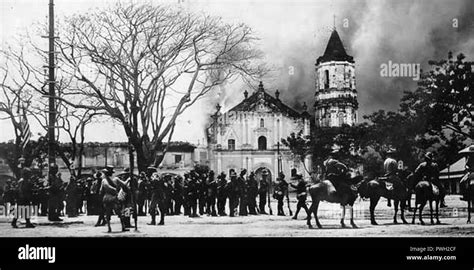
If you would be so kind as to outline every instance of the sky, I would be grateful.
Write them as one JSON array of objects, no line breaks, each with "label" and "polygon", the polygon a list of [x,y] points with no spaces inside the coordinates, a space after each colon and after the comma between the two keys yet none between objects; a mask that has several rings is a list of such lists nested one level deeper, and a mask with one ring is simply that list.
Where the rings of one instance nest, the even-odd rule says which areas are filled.
[{"label": "sky", "polygon": [[[228,23],[244,23],[251,26],[260,39],[256,45],[265,55],[264,61],[274,70],[262,79],[265,87],[272,94],[278,88],[282,100],[296,109],[300,109],[303,103],[307,101],[309,109],[313,108],[315,78],[314,71],[316,59],[323,54],[334,24],[348,53],[354,57],[360,116],[366,115],[378,110],[397,110],[403,91],[415,90],[416,82],[410,77],[380,77],[381,65],[385,63],[420,64],[423,70],[429,70],[428,60],[445,59],[449,51],[465,54],[471,60],[474,54],[474,1],[470,0],[310,0],[181,0],[167,1],[163,0],[150,2],[177,5],[191,12],[201,12],[220,17]],[[193,143],[202,143],[205,137],[204,128],[217,103],[221,104],[224,111],[239,103],[247,86],[237,83],[220,86],[210,95],[196,104],[179,118],[173,140],[189,141]],[[0,46],[5,46],[17,36],[23,33],[36,22],[47,22],[48,0],[1,0],[0,5]],[[112,0],[55,0],[55,12],[57,17],[86,12],[117,3]],[[87,141],[126,141],[126,137],[121,127],[109,121],[89,125],[86,131]],[[0,120],[0,142],[14,138],[11,124],[6,120]],[[35,135],[42,130],[30,121]]]}]

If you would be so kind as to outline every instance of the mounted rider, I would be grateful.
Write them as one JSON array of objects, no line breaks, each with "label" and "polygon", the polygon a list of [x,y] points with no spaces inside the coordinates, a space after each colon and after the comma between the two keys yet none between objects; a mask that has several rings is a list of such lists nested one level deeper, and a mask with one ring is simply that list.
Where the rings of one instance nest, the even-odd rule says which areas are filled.
[{"label": "mounted rider", "polygon": [[[386,184],[387,182],[392,184],[399,183],[401,182],[399,177],[398,174],[399,170],[398,169],[398,164],[394,157],[395,155],[395,150],[393,149],[389,149],[386,153],[386,158],[383,164],[384,173],[384,177],[378,179],[382,181]],[[387,206],[391,208],[391,201],[389,198],[387,201]]]},{"label": "mounted rider", "polygon": [[329,155],[327,159],[323,164],[325,169],[325,179],[329,180],[333,185],[336,190],[336,193],[342,189],[350,189],[350,185],[346,182],[349,178],[349,168],[344,164],[338,160],[334,157],[338,152],[338,150],[333,150]]},{"label": "mounted rider", "polygon": [[462,178],[460,181],[460,192],[462,196],[461,200],[469,200],[468,195],[470,182],[474,181],[474,145],[473,145],[468,148],[467,152],[465,170],[466,168],[466,173]]},{"label": "mounted rider", "polygon": [[420,163],[416,169],[414,174],[415,178],[415,185],[421,181],[427,181],[434,185],[438,187],[440,196],[442,199],[441,207],[446,207],[444,201],[444,197],[446,193],[445,189],[439,179],[439,169],[437,164],[434,160],[434,154],[431,152],[427,152],[424,157],[425,157],[425,162]]}]

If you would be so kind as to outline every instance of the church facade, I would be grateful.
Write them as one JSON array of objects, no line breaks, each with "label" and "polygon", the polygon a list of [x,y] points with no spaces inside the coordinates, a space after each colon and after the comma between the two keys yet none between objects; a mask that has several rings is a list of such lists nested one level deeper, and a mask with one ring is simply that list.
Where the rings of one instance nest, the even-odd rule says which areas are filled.
[{"label": "church facade", "polygon": [[[234,169],[238,173],[243,168],[256,173],[258,179],[263,169],[267,169],[270,173],[273,180],[281,170],[287,177],[297,173],[301,174],[306,178],[311,170],[311,156],[306,156],[304,163],[292,157],[290,150],[282,144],[281,140],[288,137],[292,132],[297,133],[301,131],[303,135],[310,135],[312,118],[307,111],[306,103],[303,107],[303,111],[299,112],[286,105],[280,100],[278,89],[272,96],[264,87],[261,81],[257,90],[249,96],[248,90],[244,91],[243,100],[233,108],[224,112],[220,111],[221,107],[217,105],[217,109],[207,130],[210,168],[218,173],[224,172],[228,175],[230,170]],[[338,127],[344,124],[353,125],[357,123],[357,93],[355,83],[355,63],[352,56],[348,55],[335,28],[330,37],[324,54],[316,60],[316,74],[314,109],[314,128]]]},{"label": "church facade", "polygon": [[[208,146],[210,150],[210,168],[217,172],[225,172],[228,176],[230,169],[234,169],[238,174],[242,168],[255,172],[258,179],[264,168],[269,171],[272,180],[281,171],[287,176],[297,173],[308,175],[301,162],[293,158],[288,148],[281,144],[281,140],[288,137],[293,132],[297,133],[301,131],[305,135],[310,135],[310,115],[306,110],[298,112],[283,103],[279,98],[278,90],[272,95],[265,90],[262,82],[259,83],[258,90],[249,96],[247,91],[244,92],[244,99],[233,108],[225,112],[220,112],[220,106],[212,117],[212,122],[208,130]],[[307,168],[310,168],[310,159],[308,156],[305,161]]]}]

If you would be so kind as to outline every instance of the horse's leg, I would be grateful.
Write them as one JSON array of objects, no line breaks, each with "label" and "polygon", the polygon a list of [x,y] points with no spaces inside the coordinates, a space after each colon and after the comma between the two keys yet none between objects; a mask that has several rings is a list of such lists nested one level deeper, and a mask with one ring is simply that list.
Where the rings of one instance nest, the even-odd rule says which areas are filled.
[{"label": "horse's leg", "polygon": [[422,213],[423,209],[426,204],[426,201],[425,201],[421,203],[420,202],[419,211],[419,220],[421,225],[424,225],[425,224],[422,219]]},{"label": "horse's leg", "polygon": [[440,220],[439,219],[439,206],[440,202],[438,199],[436,202],[436,220],[437,220],[436,224],[441,224]]},{"label": "horse's leg", "polygon": [[469,198],[467,199],[468,209],[468,218],[467,223],[470,224],[471,222],[471,206],[474,202],[474,200],[472,200]]},{"label": "horse's leg", "polygon": [[398,210],[399,202],[398,200],[394,199],[394,215],[393,220],[394,224],[397,224],[398,223],[397,218],[397,214]]},{"label": "horse's leg", "polygon": [[311,203],[307,217],[307,225],[309,228],[313,228],[311,224],[311,220],[313,211],[313,206],[314,208],[315,201],[311,201],[313,202]]},{"label": "horse's leg", "polygon": [[319,227],[317,228],[322,228],[322,227],[319,221],[318,216],[317,214],[320,201],[316,201],[313,209],[314,217],[315,215],[316,225]]},{"label": "horse's leg", "polygon": [[471,206],[474,202],[474,200],[472,200],[469,198],[467,198],[467,211],[468,213],[467,224],[470,224],[471,222]]},{"label": "horse's leg", "polygon": [[412,224],[415,224],[416,215],[417,209],[417,205],[415,201],[414,209],[413,207],[414,211],[412,220]]},{"label": "horse's leg", "polygon": [[[408,197],[406,201],[408,204],[407,203],[408,207],[408,211],[412,211],[411,202],[412,193],[410,191],[408,194]],[[415,208],[416,210],[416,206],[415,204]]]},{"label": "horse's leg", "polygon": [[344,222],[345,214],[346,210],[346,206],[344,205],[342,205],[342,210],[341,219],[340,223],[342,228],[346,228],[346,226]]},{"label": "horse's leg", "polygon": [[370,212],[371,224],[374,225],[378,225],[376,221],[375,220],[375,216],[374,214],[375,208],[380,198],[381,197],[371,197],[370,200],[370,206],[369,208]]},{"label": "horse's leg", "polygon": [[352,227],[354,228],[358,228],[354,222],[354,215],[353,211],[354,212],[353,206],[354,205],[350,206],[350,217],[351,215],[350,222]]},{"label": "horse's leg", "polygon": [[433,211],[432,200],[429,200],[430,212],[430,216],[431,224],[434,224],[433,215]]},{"label": "horse's leg", "polygon": [[401,200],[400,202],[401,216],[402,221],[404,224],[408,224],[408,223],[405,218],[404,212],[406,207],[406,202],[405,200]]}]

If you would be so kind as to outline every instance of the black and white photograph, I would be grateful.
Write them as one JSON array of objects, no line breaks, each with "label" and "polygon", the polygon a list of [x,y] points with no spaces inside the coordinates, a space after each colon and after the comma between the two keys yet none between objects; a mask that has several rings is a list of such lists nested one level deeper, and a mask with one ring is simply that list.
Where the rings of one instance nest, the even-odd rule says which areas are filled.
[{"label": "black and white photograph", "polygon": [[151,241],[206,251],[206,241],[216,249],[238,239],[245,246],[266,249],[295,238],[323,249],[327,241],[343,241],[345,248],[356,249],[366,241],[380,241],[371,249],[390,257],[390,241],[407,240],[395,247],[397,263],[463,263],[472,266],[472,245],[455,245],[456,241],[473,241],[474,192],[474,1],[468,0],[48,0],[0,0],[0,244],[8,264],[23,261],[56,264],[65,262],[64,247],[84,242],[83,252],[101,243],[126,248],[128,241]]}]

